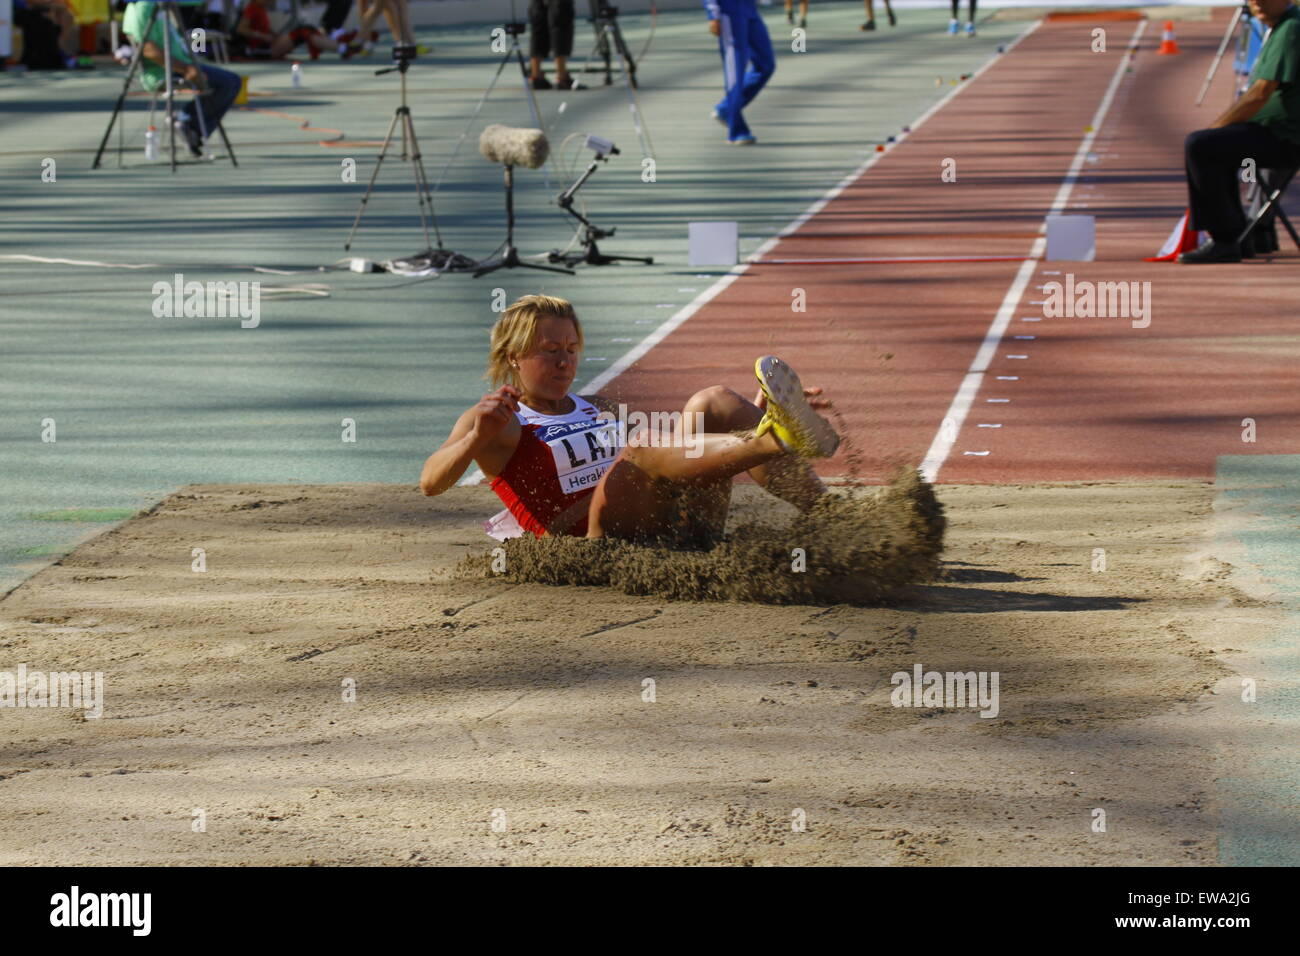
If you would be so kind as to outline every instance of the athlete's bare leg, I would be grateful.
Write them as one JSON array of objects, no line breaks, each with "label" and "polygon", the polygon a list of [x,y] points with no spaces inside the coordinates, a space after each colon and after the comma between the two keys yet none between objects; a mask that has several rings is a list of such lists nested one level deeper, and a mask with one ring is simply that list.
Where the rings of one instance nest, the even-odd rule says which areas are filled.
[{"label": "athlete's bare leg", "polygon": [[[705,432],[731,432],[751,430],[757,426],[763,414],[760,408],[731,389],[721,386],[715,386],[698,392],[688,401],[683,413],[683,428],[693,429],[697,420],[696,412],[702,412]],[[785,454],[748,469],[749,476],[768,492],[793,504],[801,510],[807,510],[819,498],[828,491],[804,459],[792,454]]]},{"label": "athlete's bare leg", "polygon": [[[691,431],[665,446],[644,433],[633,437],[594,491],[589,514],[588,537],[671,538],[702,543],[703,538],[717,538],[722,532],[730,500],[731,479],[746,471],[762,486],[806,509],[825,489],[804,463],[783,450],[771,432],[755,439],[732,433],[752,429],[763,416],[758,408],[730,390],[718,387],[696,393],[687,403],[682,417]],[[695,430],[696,412],[703,413],[703,432]]]},{"label": "athlete's bare leg", "polygon": [[368,3],[364,0],[359,0],[358,41],[364,43],[369,41],[375,21],[382,11],[396,45],[410,45],[414,43],[408,5],[402,0],[372,0]]}]

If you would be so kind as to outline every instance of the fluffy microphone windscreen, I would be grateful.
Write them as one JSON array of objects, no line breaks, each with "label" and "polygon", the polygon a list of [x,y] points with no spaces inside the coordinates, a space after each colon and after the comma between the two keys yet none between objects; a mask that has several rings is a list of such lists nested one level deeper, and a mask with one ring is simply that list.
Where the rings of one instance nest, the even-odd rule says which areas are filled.
[{"label": "fluffy microphone windscreen", "polygon": [[506,127],[498,124],[493,124],[485,128],[480,137],[479,146],[481,154],[489,160],[500,164],[535,169],[544,165],[549,153],[549,144],[542,130],[536,129]]}]

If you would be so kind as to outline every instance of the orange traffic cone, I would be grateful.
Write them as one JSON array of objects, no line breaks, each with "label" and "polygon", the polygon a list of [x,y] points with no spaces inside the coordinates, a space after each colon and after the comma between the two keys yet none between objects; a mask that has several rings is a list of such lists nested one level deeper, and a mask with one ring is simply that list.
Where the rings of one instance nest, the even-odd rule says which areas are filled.
[{"label": "orange traffic cone", "polygon": [[1164,55],[1181,53],[1176,43],[1172,21],[1166,21],[1164,24],[1161,43],[1157,53]]},{"label": "orange traffic cone", "polygon": [[1209,235],[1203,231],[1189,229],[1190,211],[1185,211],[1183,215],[1156,256],[1144,258],[1147,262],[1174,261],[1182,252],[1193,251]]}]

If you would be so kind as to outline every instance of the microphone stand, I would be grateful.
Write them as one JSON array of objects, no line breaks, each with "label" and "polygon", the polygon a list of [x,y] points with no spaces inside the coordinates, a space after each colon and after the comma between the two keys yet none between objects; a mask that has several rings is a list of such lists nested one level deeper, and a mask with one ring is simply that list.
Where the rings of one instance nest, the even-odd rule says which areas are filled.
[{"label": "microphone stand", "polygon": [[507,235],[502,253],[498,258],[480,263],[473,276],[477,278],[502,268],[524,267],[544,271],[574,275],[574,270],[525,262],[520,259],[513,240],[514,217],[513,206],[513,166],[508,164],[504,166],[504,176],[507,222]]},{"label": "microphone stand", "polygon": [[[491,80],[478,101],[451,153],[433,186],[435,191],[440,187],[448,171],[452,166],[486,102],[498,83],[503,72],[512,59],[518,64],[533,127],[546,131],[538,106],[519,39],[527,28],[527,23],[511,20],[499,28],[503,37],[509,37],[510,46],[505,51]],[[547,189],[551,189],[549,164],[543,164],[542,169],[544,183]]]},{"label": "microphone stand", "polygon": [[[597,154],[577,180],[556,198],[556,203],[565,213],[575,218],[583,227],[583,251],[565,254],[555,249],[548,256],[548,261],[561,262],[570,267],[582,263],[599,266],[609,265],[619,261],[632,261],[653,265],[653,257],[641,257],[608,255],[601,253],[597,245],[597,240],[615,236],[616,227],[606,230],[598,228],[572,206],[577,192],[596,170],[601,162],[607,161],[608,155]],[[617,155],[620,151],[613,147],[610,152]]]}]

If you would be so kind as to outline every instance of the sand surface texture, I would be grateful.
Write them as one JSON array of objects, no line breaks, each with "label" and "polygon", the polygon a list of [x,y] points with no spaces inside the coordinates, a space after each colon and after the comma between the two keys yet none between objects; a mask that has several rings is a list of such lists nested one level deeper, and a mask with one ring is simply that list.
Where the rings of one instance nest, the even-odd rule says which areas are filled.
[{"label": "sand surface texture", "polygon": [[[1212,488],[1191,482],[1000,487],[940,486],[948,521],[942,580],[915,588],[890,607],[671,600],[600,587],[560,587],[465,577],[456,565],[495,546],[479,529],[498,504],[486,488],[459,488],[436,500],[396,485],[191,486],[42,571],[0,602],[0,669],[103,671],[106,709],[99,720],[65,708],[0,710],[0,864],[581,864],[1212,864],[1217,861],[1214,783],[1225,755],[1209,715],[1233,664],[1277,614],[1230,585],[1231,567],[1210,553]],[[972,707],[892,707],[891,674],[927,670],[999,673],[999,715],[985,719]],[[739,486],[733,521],[767,511],[763,492]],[[1106,811],[1106,832],[1093,831],[1097,808]],[[191,570],[201,548],[207,570]]]}]

